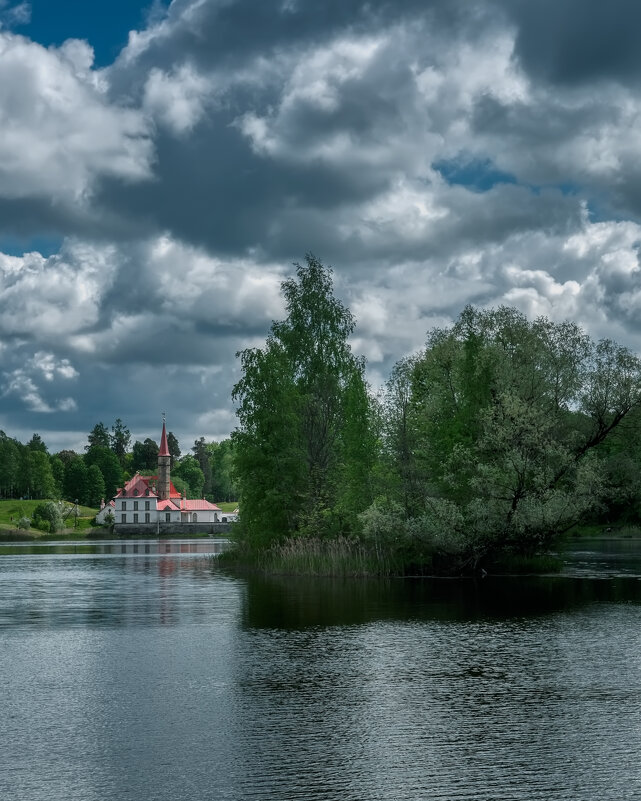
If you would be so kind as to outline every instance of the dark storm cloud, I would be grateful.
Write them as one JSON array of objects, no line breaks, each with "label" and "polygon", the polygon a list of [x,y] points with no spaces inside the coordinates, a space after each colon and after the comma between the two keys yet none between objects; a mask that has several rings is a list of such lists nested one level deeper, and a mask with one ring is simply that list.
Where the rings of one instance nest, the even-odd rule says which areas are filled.
[{"label": "dark storm cloud", "polygon": [[[143,69],[180,60],[188,54],[190,59],[202,66],[226,64],[231,70],[258,54],[263,56],[280,47],[295,47],[302,50],[312,44],[318,44],[340,33],[362,34],[373,30],[378,31],[406,17],[412,21],[422,18],[445,31],[468,30],[475,32],[487,15],[485,4],[471,0],[463,3],[443,0],[328,0],[322,3],[311,3],[298,0],[264,0],[258,3],[253,0],[216,0],[200,4],[193,0],[174,0],[169,9],[166,20],[153,31],[135,37],[145,43],[144,51],[136,58]],[[122,68],[127,72],[127,66],[117,62],[115,72]]]},{"label": "dark storm cloud", "polygon": [[[277,162],[257,156],[235,126],[232,118],[219,115],[211,122],[204,122],[190,135],[189,146],[165,132],[160,132],[156,141],[157,161],[155,181],[126,186],[118,181],[104,179],[95,190],[95,208],[118,209],[124,218],[148,220],[152,216],[157,230],[167,230],[183,240],[206,246],[219,253],[241,253],[250,248],[260,246],[270,239],[270,228],[281,213],[294,206],[309,204],[320,209],[327,209],[341,203],[362,201],[385,186],[385,177],[372,172],[356,176],[320,162],[298,165]],[[280,247],[280,254],[292,252]]]},{"label": "dark storm cloud", "polygon": [[536,0],[505,0],[503,6],[507,14],[517,24],[516,53],[524,68],[533,76],[551,83],[570,84],[599,83],[610,80],[625,83],[636,83],[641,72],[641,53],[638,34],[641,23],[641,6],[631,0],[613,0],[606,2],[599,0]]}]

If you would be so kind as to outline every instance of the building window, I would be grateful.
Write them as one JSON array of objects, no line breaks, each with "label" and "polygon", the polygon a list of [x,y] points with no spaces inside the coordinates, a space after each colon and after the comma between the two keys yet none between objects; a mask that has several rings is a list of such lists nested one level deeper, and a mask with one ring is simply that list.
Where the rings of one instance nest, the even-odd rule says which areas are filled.
[{"label": "building window", "polygon": [[121,508],[122,510],[126,510],[126,501],[122,501]]},{"label": "building window", "polygon": [[165,516],[165,522],[171,522],[171,515],[170,513],[166,513]]},{"label": "building window", "polygon": [[193,513],[192,518],[192,522],[197,522],[197,514],[195,513]]},{"label": "building window", "polygon": [[133,521],[134,523],[138,523],[138,514],[134,514],[133,517]]},{"label": "building window", "polygon": [[136,512],[138,509],[138,501],[134,501],[133,503],[133,507]]},{"label": "building window", "polygon": [[145,510],[149,510],[150,508],[150,503],[149,501],[145,501]]},{"label": "building window", "polygon": [[122,514],[121,517],[121,523],[126,523],[126,514]]},{"label": "building window", "polygon": [[144,495],[149,496],[150,492],[151,491],[147,488]]},{"label": "building window", "polygon": [[133,494],[134,496],[138,496],[139,492],[138,489],[134,489]]},{"label": "building window", "polygon": [[145,523],[149,523],[150,521],[150,515],[149,513],[145,513]]}]

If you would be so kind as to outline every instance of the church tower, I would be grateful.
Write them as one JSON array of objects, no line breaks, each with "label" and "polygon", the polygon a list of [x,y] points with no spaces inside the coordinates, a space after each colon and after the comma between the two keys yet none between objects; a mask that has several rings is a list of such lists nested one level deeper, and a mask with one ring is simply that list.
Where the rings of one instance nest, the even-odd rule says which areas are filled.
[{"label": "church tower", "polygon": [[158,474],[157,487],[160,500],[165,500],[170,498],[170,470],[171,458],[168,446],[164,416],[163,414],[163,423],[161,439],[158,457]]}]

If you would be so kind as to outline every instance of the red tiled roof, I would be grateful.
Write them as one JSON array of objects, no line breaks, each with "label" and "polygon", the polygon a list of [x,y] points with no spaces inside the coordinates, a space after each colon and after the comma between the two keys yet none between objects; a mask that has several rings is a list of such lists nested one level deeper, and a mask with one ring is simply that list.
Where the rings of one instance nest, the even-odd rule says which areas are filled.
[{"label": "red tiled roof", "polygon": [[159,501],[157,507],[159,511],[165,511],[168,509],[174,511],[179,511],[180,507],[176,503],[170,499],[168,499]]},{"label": "red tiled roof", "polygon": [[[150,482],[156,477],[148,476],[143,476],[137,473],[126,483],[124,487],[119,490],[116,497],[156,497],[156,493],[152,487]],[[149,489],[149,495],[146,494]]]},{"label": "red tiled roof", "polygon": [[182,499],[181,509],[184,511],[203,511],[207,510],[214,511],[221,511],[218,506],[204,499]]},{"label": "red tiled roof", "polygon": [[[124,488],[118,490],[116,497],[120,498],[125,497],[158,497],[157,486],[158,477],[156,475],[150,476],[144,476],[136,474],[126,483]],[[180,493],[176,489],[170,480],[170,497],[177,499],[181,497]],[[138,495],[135,495],[135,490],[138,490]],[[149,489],[149,495],[146,494]]]}]

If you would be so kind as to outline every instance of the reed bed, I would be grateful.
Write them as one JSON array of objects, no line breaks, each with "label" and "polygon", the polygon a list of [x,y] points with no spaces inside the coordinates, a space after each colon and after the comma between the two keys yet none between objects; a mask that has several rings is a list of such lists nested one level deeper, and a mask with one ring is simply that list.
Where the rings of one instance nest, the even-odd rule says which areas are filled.
[{"label": "reed bed", "polygon": [[258,551],[245,548],[241,545],[220,555],[219,562],[229,566],[249,568],[276,575],[299,575],[331,577],[359,577],[391,575],[397,567],[389,555],[368,547],[360,542],[346,538],[331,539],[292,537],[267,549]]}]

